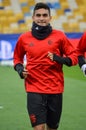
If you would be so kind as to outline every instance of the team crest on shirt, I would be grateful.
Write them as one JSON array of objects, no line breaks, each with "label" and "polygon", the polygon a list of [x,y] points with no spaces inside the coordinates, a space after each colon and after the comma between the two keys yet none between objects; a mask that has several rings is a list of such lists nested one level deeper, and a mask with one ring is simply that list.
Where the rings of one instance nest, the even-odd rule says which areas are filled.
[{"label": "team crest on shirt", "polygon": [[30,42],[32,43],[29,43],[30,48],[31,47],[34,46],[34,43]]},{"label": "team crest on shirt", "polygon": [[50,40],[48,40],[48,44],[51,45],[53,42]]}]

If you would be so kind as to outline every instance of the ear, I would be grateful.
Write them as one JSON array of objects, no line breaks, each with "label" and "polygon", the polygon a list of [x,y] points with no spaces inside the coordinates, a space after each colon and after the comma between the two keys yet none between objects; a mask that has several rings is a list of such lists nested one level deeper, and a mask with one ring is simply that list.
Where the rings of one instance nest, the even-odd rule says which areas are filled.
[{"label": "ear", "polygon": [[34,21],[34,14],[32,17],[32,21]]},{"label": "ear", "polygon": [[34,16],[32,16],[32,21],[34,18]]},{"label": "ear", "polygon": [[50,16],[50,21],[52,18],[52,16]]}]

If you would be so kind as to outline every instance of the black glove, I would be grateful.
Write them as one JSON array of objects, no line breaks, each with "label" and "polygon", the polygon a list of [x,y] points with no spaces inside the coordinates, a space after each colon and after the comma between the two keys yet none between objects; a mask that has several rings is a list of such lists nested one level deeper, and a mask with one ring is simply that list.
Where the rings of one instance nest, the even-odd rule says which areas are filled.
[{"label": "black glove", "polygon": [[86,64],[85,61],[85,60],[84,56],[80,55],[79,57],[78,55],[78,62],[80,69],[84,63],[85,64]]},{"label": "black glove", "polygon": [[17,64],[14,68],[18,73],[21,79],[24,79],[22,71],[23,73],[24,69],[24,66],[23,65],[19,63],[20,64]]},{"label": "black glove", "polygon": [[72,62],[70,58],[68,57],[61,57],[55,54],[53,54],[53,61],[55,61],[61,64],[66,64],[64,65],[71,66],[72,64]]}]

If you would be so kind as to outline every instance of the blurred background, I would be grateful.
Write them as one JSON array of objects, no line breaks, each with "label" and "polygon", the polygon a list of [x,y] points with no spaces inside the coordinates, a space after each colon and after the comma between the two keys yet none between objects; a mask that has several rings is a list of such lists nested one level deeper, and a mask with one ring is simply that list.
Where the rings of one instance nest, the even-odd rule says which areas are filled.
[{"label": "blurred background", "polygon": [[[34,6],[37,2],[44,2],[48,4],[51,9],[52,19],[51,23],[53,28],[60,30],[64,32],[65,32],[68,37],[69,38],[73,40],[72,43],[76,45],[78,42],[81,36],[86,29],[86,0],[0,0],[0,64],[12,64],[12,60],[13,52],[16,42],[20,34],[31,30],[32,22],[32,14]],[[8,61],[9,59],[9,63]]]},{"label": "blurred background", "polygon": [[[13,68],[13,56],[14,48],[16,44],[18,37],[23,33],[31,30],[32,22],[32,13],[34,6],[37,2],[44,2],[48,4],[51,9],[52,16],[52,20],[51,23],[53,27],[54,28],[63,31],[69,39],[72,44],[76,47],[81,37],[86,30],[86,0],[0,0],[0,130],[32,130],[32,129],[28,116],[26,106],[26,95],[23,82]],[[69,67],[63,66],[64,74],[65,85],[65,89],[63,107],[63,111],[59,130],[85,130],[86,128],[86,78],[81,71],[78,65],[73,67]]]},{"label": "blurred background", "polygon": [[16,42],[20,34],[31,30],[32,22],[32,14],[34,6],[37,2],[44,2],[48,4],[51,9],[52,19],[51,23],[53,28],[60,30],[66,33],[66,34],[72,41],[72,43],[76,45],[78,42],[81,36],[86,29],[86,0],[0,0],[0,64],[6,65],[9,64],[13,65],[12,61],[13,53]]},{"label": "blurred background", "polygon": [[86,0],[0,0],[0,33],[2,34],[18,33],[22,33],[26,31],[30,30],[32,23],[32,18],[31,20],[33,8],[35,3],[38,2],[42,2],[40,1],[47,3],[51,9],[52,15],[52,20],[51,22],[53,26],[55,29],[59,29],[65,32],[82,32],[86,30]]}]

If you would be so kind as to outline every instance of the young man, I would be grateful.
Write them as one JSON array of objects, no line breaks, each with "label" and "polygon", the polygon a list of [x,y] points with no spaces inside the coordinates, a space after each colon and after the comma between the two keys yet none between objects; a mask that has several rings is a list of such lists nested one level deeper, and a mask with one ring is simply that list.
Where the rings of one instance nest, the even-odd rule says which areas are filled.
[{"label": "young man", "polygon": [[86,56],[85,58],[86,54],[85,56],[86,50],[86,31],[82,36],[79,42],[78,47],[78,62],[81,69],[84,75],[86,76],[86,62],[85,60]]},{"label": "young man", "polygon": [[[62,110],[62,97],[64,89],[64,80],[62,68],[63,64],[65,64],[69,66],[76,65],[78,62],[77,56],[75,50],[63,32],[55,30],[53,30],[50,24],[51,16],[50,8],[44,3],[37,3],[34,8],[33,15],[32,17],[33,21],[32,30],[21,35],[18,40],[14,51],[14,66],[15,70],[19,73],[20,77],[25,79],[25,87],[27,94],[27,107],[31,122],[32,126],[34,130],[45,130],[45,125],[47,130],[56,130],[59,126],[60,119]],[[49,59],[49,55],[48,53],[49,51],[58,55],[58,62],[54,62]],[[23,59],[25,54],[26,56],[26,66],[24,69],[23,63]],[[66,57],[62,58],[64,54]]]}]

